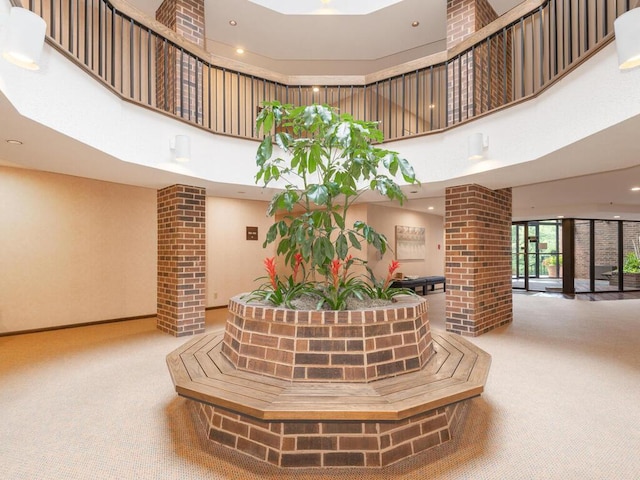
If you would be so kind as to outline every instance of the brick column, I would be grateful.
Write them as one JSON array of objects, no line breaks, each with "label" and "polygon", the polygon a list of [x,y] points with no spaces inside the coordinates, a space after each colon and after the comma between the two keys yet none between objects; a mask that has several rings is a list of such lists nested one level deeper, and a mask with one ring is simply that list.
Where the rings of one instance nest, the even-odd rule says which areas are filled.
[{"label": "brick column", "polygon": [[[202,65],[196,62],[185,54],[163,42],[158,42],[156,49],[156,101],[158,107],[187,119],[200,122],[202,118],[202,98],[203,86]],[[204,49],[206,43],[205,32],[205,17],[204,0],[164,0],[156,12],[156,20],[175,32],[184,39]]]},{"label": "brick column", "polygon": [[157,314],[157,328],[175,336],[182,336],[203,333],[205,329],[205,305],[206,241],[205,188],[178,185],[174,185],[158,191],[157,202],[158,217]]},{"label": "brick column", "polygon": [[[487,109],[489,103],[493,106],[502,104],[504,88],[504,76],[499,76],[497,71],[493,70],[491,75],[487,75],[489,68],[489,47],[485,43],[462,57],[459,63],[451,63],[448,67],[448,116],[447,120],[449,125],[455,123],[460,116],[463,120]],[[451,49],[471,35],[490,23],[497,18],[497,14],[487,0],[447,0],[447,50]],[[504,71],[501,50],[496,41],[491,44],[491,67]],[[491,99],[482,96],[480,92],[488,92],[487,85],[491,82]],[[509,49],[507,53],[509,62],[511,54]],[[509,38],[508,47],[512,47]]]},{"label": "brick column", "polygon": [[512,321],[511,245],[512,196],[510,188],[494,191],[478,185],[466,185],[446,188],[445,211],[445,232],[446,256],[445,273],[447,281],[446,302],[446,331],[469,336],[476,336]]}]

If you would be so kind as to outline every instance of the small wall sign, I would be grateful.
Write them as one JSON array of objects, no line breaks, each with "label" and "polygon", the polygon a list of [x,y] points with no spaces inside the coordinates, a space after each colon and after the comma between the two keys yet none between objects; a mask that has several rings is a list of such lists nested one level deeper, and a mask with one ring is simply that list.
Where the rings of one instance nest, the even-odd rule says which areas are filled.
[{"label": "small wall sign", "polygon": [[247,226],[246,229],[246,240],[253,240],[257,241],[258,239],[258,227]]}]

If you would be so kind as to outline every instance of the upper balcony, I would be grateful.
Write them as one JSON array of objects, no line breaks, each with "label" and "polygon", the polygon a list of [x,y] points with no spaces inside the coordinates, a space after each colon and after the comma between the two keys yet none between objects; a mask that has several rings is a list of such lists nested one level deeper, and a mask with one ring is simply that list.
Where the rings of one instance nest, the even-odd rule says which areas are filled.
[{"label": "upper balcony", "polygon": [[[613,20],[630,7],[626,0],[529,1],[521,4],[453,49],[344,83],[345,77],[296,77],[298,84],[277,75],[214,61],[209,53],[176,37],[164,27],[115,1],[51,0],[32,2],[28,6],[48,22],[47,63],[40,74],[30,75],[3,64],[0,68],[3,110],[12,116],[6,131],[31,129],[61,147],[54,150],[42,145],[40,151],[9,157],[3,145],[0,155],[15,163],[72,174],[155,187],[179,181],[206,185],[212,194],[235,197],[238,190],[249,191],[249,198],[263,198],[259,188],[251,189],[255,145],[254,117],[262,102],[273,100],[297,104],[328,103],[358,118],[379,122],[388,143],[413,163],[424,186],[411,199],[438,197],[448,185],[475,182],[493,188],[522,185],[632,167],[637,164],[633,146],[626,142],[611,142],[634,131],[640,109],[629,97],[637,94],[637,72],[621,75],[613,62]],[[168,142],[180,132],[192,138],[192,161],[187,167],[172,165]],[[468,162],[467,138],[478,131],[490,138],[490,148],[481,162]],[[46,168],[34,165],[43,157],[49,158]],[[94,158],[90,163],[73,158]]]}]

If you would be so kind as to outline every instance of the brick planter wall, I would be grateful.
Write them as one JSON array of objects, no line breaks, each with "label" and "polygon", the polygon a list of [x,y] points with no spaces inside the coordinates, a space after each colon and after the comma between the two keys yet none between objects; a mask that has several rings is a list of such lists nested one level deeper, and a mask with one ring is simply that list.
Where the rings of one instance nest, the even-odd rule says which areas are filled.
[{"label": "brick planter wall", "polygon": [[433,352],[431,333],[427,317],[427,301],[419,298],[406,297],[388,307],[365,310],[343,311],[301,311],[246,304],[239,296],[230,299],[229,312],[233,318],[227,322],[222,352],[231,363],[238,369],[293,381],[368,382],[418,370],[427,363]]},{"label": "brick planter wall", "polygon": [[512,321],[511,248],[511,232],[512,200],[511,189],[493,191],[477,184],[446,188],[445,213],[445,236],[446,252],[445,275],[447,279],[446,304],[446,330],[460,334],[476,336]]},{"label": "brick planter wall", "polygon": [[238,450],[258,459],[282,467],[383,467],[446,442],[451,439],[466,410],[467,400],[419,414],[398,422],[364,421],[263,421],[219,407],[195,401],[189,402],[202,424],[209,439],[225,446]]}]

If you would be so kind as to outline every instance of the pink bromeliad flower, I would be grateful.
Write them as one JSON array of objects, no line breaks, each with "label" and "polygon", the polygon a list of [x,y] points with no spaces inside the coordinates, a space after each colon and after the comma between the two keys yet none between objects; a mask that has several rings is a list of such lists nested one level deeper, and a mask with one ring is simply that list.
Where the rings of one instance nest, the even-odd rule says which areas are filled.
[{"label": "pink bromeliad flower", "polygon": [[264,261],[264,265],[268,273],[273,289],[276,290],[277,288],[276,274],[275,265],[275,257],[270,257],[272,258],[266,258]]}]

